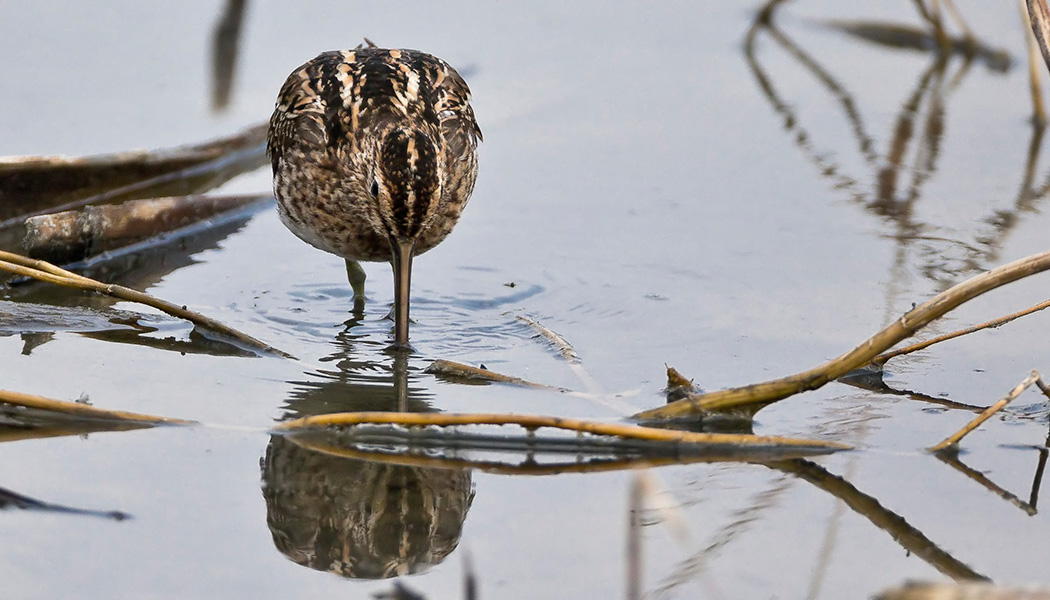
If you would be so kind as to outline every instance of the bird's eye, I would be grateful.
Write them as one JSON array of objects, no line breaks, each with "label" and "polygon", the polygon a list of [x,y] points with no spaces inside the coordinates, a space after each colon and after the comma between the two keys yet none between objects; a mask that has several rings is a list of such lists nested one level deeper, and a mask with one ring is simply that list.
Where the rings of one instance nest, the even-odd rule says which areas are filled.
[{"label": "bird's eye", "polygon": [[371,185],[370,192],[373,197],[377,197],[379,193],[379,189],[378,182],[374,180]]}]

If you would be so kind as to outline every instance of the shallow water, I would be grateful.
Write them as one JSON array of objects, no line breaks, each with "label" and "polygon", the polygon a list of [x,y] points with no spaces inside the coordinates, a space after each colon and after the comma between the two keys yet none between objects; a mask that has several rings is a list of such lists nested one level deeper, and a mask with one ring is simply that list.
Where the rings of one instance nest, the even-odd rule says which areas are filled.
[{"label": "shallow water", "polygon": [[[413,410],[535,413],[608,419],[661,404],[666,363],[708,389],[751,383],[808,368],[843,352],[933,294],[980,271],[1045,249],[1044,186],[1049,168],[1033,141],[1021,24],[1015,7],[958,2],[982,42],[1014,57],[1006,73],[956,55],[940,65],[931,53],[876,45],[825,25],[830,18],[919,23],[909,1],[866,7],[816,1],[788,5],[771,29],[750,30],[757,4],[506,3],[373,5],[250,3],[228,109],[211,111],[211,40],[223,3],[161,6],[133,2],[0,4],[0,52],[7,57],[0,106],[0,154],[88,154],[189,143],[219,137],[268,118],[284,76],[319,51],[356,45],[364,35],[382,45],[420,48],[447,59],[467,77],[484,137],[478,188],[453,236],[416,262],[408,403]],[[351,528],[321,527],[323,517],[360,522],[375,489],[443,489],[426,522],[400,525],[433,533],[412,540],[414,570],[402,583],[433,598],[460,597],[463,563],[473,562],[483,598],[616,597],[624,594],[629,472],[526,477],[391,466],[299,454],[265,431],[277,421],[320,412],[393,409],[395,398],[386,311],[393,297],[388,265],[367,265],[369,302],[364,319],[354,319],[342,261],[312,249],[286,231],[269,207],[246,221],[111,270],[114,280],[189,306],[296,355],[299,361],[216,355],[189,343],[190,327],[150,313],[148,334],[88,335],[76,318],[65,327],[0,328],[0,387],[68,400],[87,394],[96,406],[201,420],[207,427],[105,433],[0,443],[0,486],[50,503],[130,513],[124,521],[28,510],[0,511],[0,574],[11,597],[303,597],[333,593],[363,597],[391,589],[390,580],[341,577],[290,549],[316,531],[338,538]],[[864,597],[908,579],[940,580],[969,571],[1003,583],[1050,583],[1041,559],[1050,551],[1050,527],[1032,489],[1047,431],[1047,410],[1034,391],[965,440],[961,461],[1019,499],[1013,503],[924,451],[973,416],[907,395],[871,392],[836,383],[759,411],[754,432],[846,442],[859,449],[812,461],[862,494],[840,501],[813,465],[680,464],[650,471],[683,507],[689,538],[682,544],[661,524],[644,527],[644,588],[655,597]],[[985,407],[1045,362],[1047,315],[1037,315],[890,362],[886,381],[893,389]],[[590,391],[605,401],[505,386],[457,386],[421,372],[435,358],[458,360],[555,386]],[[951,331],[1044,300],[1045,275],[981,297],[930,327],[930,334]],[[582,357],[583,378],[518,320],[527,314],[569,339]],[[386,529],[376,524],[369,539],[353,539],[362,563],[397,561]],[[69,292],[37,287],[10,300],[67,305],[85,301]],[[271,183],[265,169],[232,180],[221,191],[264,192]],[[915,530],[888,532],[866,499],[902,517]],[[142,312],[132,304],[102,302],[116,310]]]}]

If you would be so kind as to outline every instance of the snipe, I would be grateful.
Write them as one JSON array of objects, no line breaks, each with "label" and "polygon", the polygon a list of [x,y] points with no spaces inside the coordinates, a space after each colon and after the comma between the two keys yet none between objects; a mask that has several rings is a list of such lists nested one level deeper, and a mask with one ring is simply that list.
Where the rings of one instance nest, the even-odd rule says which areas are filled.
[{"label": "snipe", "polygon": [[284,83],[270,121],[267,149],[272,164],[274,190],[282,222],[303,241],[345,259],[357,307],[363,300],[365,274],[357,261],[389,261],[394,268],[395,347],[408,347],[409,299],[412,258],[438,244],[451,232],[471,194],[477,175],[476,145],[482,136],[471,107],[469,87],[455,70],[441,59],[415,50],[378,48],[371,45],[353,50],[325,52],[295,70]]}]

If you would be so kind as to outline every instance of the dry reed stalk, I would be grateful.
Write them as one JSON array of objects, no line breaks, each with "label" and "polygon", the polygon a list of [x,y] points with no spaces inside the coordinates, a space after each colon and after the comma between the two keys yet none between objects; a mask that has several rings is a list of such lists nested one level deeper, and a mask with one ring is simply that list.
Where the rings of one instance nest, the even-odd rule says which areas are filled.
[{"label": "dry reed stalk", "polygon": [[114,421],[153,425],[179,425],[194,424],[197,422],[121,411],[104,410],[90,405],[74,402],[56,400],[34,395],[0,389],[0,403],[9,405],[48,411],[86,419]]},{"label": "dry reed stalk", "polygon": [[150,306],[175,317],[187,320],[198,326],[212,331],[254,350],[294,359],[292,355],[271,346],[259,340],[194,311],[136,290],[115,284],[106,284],[74,273],[47,262],[33,259],[5,251],[0,251],[0,270],[66,287],[95,292]]},{"label": "dry reed stalk", "polygon": [[1039,373],[1033,370],[1030,374],[1002,398],[956,432],[946,438],[936,445],[928,449],[929,452],[937,452],[956,447],[963,437],[978,427],[1016,398],[1029,387],[1034,384],[1050,399],[1050,390],[1043,381]]},{"label": "dry reed stalk", "polygon": [[937,343],[943,342],[988,328],[995,328],[1019,318],[1050,307],[1050,299],[1021,311],[960,330],[942,335],[896,350],[880,354],[871,362],[877,365],[883,365],[892,358],[922,350]]},{"label": "dry reed stalk", "polygon": [[806,391],[814,390],[860,367],[867,365],[881,353],[914,334],[933,321],[968,301],[996,288],[1050,269],[1050,251],[1017,260],[986,272],[954,286],[913,309],[853,349],[834,359],[816,367],[790,376],[746,386],[699,394],[693,394],[664,406],[637,413],[632,418],[636,420],[661,420],[692,416],[750,405],[764,405]]}]

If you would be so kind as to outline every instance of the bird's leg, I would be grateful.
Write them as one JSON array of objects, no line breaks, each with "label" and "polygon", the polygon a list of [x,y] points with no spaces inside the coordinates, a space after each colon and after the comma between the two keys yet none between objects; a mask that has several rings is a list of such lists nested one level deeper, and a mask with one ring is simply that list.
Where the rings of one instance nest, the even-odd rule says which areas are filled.
[{"label": "bird's leg", "polygon": [[395,348],[408,348],[409,310],[411,270],[415,240],[404,241],[398,240],[391,241],[393,275],[395,284],[394,295]]},{"label": "bird's leg", "polygon": [[363,312],[365,297],[364,286],[366,278],[366,274],[359,262],[347,259],[345,262],[348,280],[354,292],[354,312]]}]

